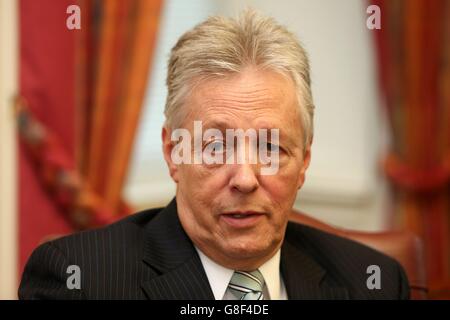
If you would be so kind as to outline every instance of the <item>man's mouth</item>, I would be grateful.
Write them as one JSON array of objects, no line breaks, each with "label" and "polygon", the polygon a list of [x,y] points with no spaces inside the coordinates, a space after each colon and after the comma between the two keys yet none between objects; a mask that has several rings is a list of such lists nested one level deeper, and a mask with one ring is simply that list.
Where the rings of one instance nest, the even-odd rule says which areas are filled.
[{"label": "man's mouth", "polygon": [[228,225],[234,228],[246,228],[254,226],[256,224],[264,217],[265,213],[261,212],[253,211],[240,211],[238,212],[228,212],[221,214],[220,218]]},{"label": "man's mouth", "polygon": [[236,218],[240,218],[238,219],[242,218],[246,218],[250,216],[249,215],[243,214],[231,214],[231,217]]}]

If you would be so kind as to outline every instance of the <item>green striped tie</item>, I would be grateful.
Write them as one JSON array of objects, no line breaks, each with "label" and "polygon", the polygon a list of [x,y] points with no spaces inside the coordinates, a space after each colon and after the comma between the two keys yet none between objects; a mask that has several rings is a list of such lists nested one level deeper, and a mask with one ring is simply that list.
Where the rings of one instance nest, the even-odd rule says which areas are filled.
[{"label": "green striped tie", "polygon": [[235,271],[229,283],[228,287],[231,293],[239,300],[263,300],[264,298],[262,290],[264,285],[264,279],[262,275],[259,270],[249,272],[243,271]]}]

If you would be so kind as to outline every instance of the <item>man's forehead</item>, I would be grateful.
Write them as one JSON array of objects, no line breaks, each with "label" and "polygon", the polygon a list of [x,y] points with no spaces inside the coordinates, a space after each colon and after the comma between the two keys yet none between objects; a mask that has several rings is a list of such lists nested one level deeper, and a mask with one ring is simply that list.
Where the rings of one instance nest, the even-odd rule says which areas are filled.
[{"label": "man's forehead", "polygon": [[[271,121],[271,119],[267,119],[255,120],[251,122],[241,121],[235,121],[234,119],[226,117],[221,117],[211,117],[205,120],[202,120],[203,126],[205,129],[212,128],[216,128],[223,131],[227,129],[243,129],[247,128],[262,129],[280,129],[281,125],[280,120]],[[246,125],[242,126],[242,122],[245,122]]]},{"label": "man's forehead", "polygon": [[240,95],[225,93],[221,92],[217,93],[211,91],[204,95],[199,94],[188,103],[191,115],[205,122],[215,122],[222,126],[230,123],[242,121],[245,122],[256,122],[262,127],[272,127],[285,125],[298,115],[298,105],[296,97],[292,93],[292,98],[286,93],[285,95],[279,94],[270,94],[262,91],[250,96],[244,94]]},{"label": "man's forehead", "polygon": [[290,79],[278,73],[271,71],[265,71],[249,69],[241,73],[222,78],[215,78],[199,81],[193,88],[191,94],[192,102],[202,109],[208,108],[233,107],[238,109],[243,107],[252,109],[252,107],[263,109],[266,108],[273,109],[285,104],[289,104],[296,100],[296,93],[294,84]]},{"label": "man's forehead", "polygon": [[189,108],[186,125],[193,128],[193,121],[202,121],[202,127],[206,129],[213,128],[225,132],[226,129],[279,129],[281,137],[293,136],[296,140],[301,133],[301,124],[295,87],[291,81],[284,76],[272,71],[247,70],[244,74],[237,75],[227,78],[205,80],[195,85],[185,106]]}]

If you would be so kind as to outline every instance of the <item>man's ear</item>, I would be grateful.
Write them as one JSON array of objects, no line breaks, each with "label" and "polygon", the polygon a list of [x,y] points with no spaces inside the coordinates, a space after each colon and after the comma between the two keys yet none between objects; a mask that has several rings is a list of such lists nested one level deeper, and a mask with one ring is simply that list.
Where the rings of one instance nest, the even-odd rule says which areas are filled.
[{"label": "man's ear", "polygon": [[298,189],[299,189],[303,186],[305,179],[305,173],[309,166],[311,158],[311,144],[309,144],[306,149],[303,155],[302,163],[302,167],[301,167],[298,179]]},{"label": "man's ear", "polygon": [[172,160],[172,151],[174,147],[174,145],[171,139],[171,130],[165,126],[163,126],[162,131],[162,141],[164,158],[168,166],[170,175],[175,182],[178,183],[178,167]]}]

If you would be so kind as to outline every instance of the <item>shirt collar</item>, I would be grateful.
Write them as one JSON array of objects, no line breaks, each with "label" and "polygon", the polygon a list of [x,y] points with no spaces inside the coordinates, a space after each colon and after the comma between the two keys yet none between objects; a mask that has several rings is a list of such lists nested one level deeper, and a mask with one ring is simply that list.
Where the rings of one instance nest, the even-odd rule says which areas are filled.
[{"label": "shirt collar", "polygon": [[272,258],[265,262],[259,269],[264,278],[269,294],[271,300],[276,300],[280,299],[280,248]]},{"label": "shirt collar", "polygon": [[[234,272],[234,270],[223,267],[212,260],[199,249],[195,247],[199,255],[213,293],[216,300],[222,300],[228,287],[228,285]],[[278,250],[274,256],[258,268],[264,278],[266,286],[270,296],[270,299],[275,300],[280,299],[280,250]]]}]

